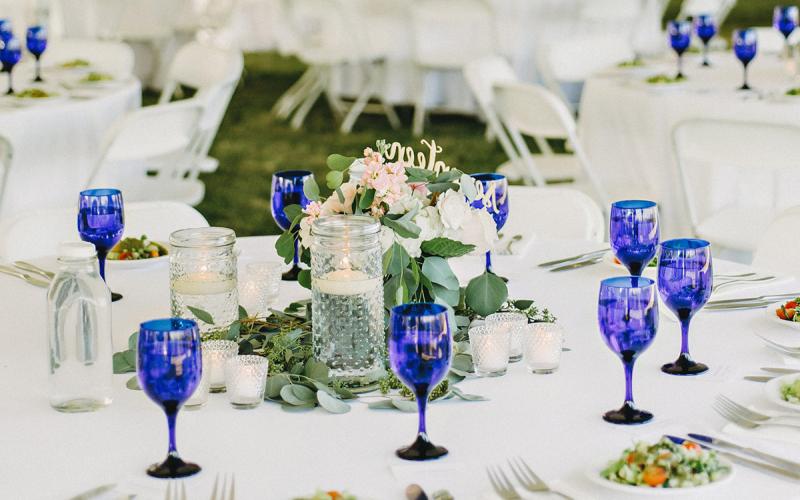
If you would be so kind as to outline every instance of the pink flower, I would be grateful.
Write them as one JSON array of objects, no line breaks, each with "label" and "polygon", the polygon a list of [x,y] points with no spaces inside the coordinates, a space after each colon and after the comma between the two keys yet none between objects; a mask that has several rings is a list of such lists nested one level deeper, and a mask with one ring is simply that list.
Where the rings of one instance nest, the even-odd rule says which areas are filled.
[{"label": "pink flower", "polygon": [[423,197],[423,198],[427,198],[429,191],[426,183],[422,182],[415,183],[408,183],[412,190],[412,194]]},{"label": "pink flower", "polygon": [[310,201],[302,211],[309,216],[312,220],[320,216],[322,212],[322,204],[318,201]]}]

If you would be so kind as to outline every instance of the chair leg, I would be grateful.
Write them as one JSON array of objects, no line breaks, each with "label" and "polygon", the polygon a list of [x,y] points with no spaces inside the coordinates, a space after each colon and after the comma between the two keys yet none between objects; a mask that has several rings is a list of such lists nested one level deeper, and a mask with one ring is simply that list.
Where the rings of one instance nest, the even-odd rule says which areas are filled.
[{"label": "chair leg", "polygon": [[341,100],[332,88],[332,75],[333,67],[326,67],[324,74],[324,94],[330,108],[336,120],[342,120],[345,114],[345,107]]},{"label": "chair leg", "polygon": [[300,129],[307,115],[310,111],[315,103],[324,91],[325,89],[324,84],[318,80],[311,89],[306,99],[298,108],[291,120],[290,124],[292,128],[296,130]]},{"label": "chair leg", "polygon": [[289,89],[282,94],[273,106],[270,113],[273,116],[280,119],[287,119],[295,108],[300,104],[307,93],[310,86],[314,84],[316,68],[310,66]]},{"label": "chair leg", "polygon": [[418,137],[422,135],[424,129],[425,111],[426,79],[427,73],[423,68],[418,69],[417,92],[415,102],[412,131],[413,135]]},{"label": "chair leg", "polygon": [[350,133],[356,121],[363,111],[369,100],[374,94],[377,86],[378,75],[373,71],[365,70],[365,81],[361,91],[342,122],[340,129],[341,133],[346,134]]}]

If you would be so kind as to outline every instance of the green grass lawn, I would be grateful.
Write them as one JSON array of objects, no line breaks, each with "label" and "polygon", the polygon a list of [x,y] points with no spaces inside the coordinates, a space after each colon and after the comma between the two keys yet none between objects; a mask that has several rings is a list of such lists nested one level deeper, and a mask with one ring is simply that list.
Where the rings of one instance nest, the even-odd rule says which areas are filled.
[{"label": "green grass lawn", "polygon": [[[382,115],[362,115],[351,135],[342,135],[324,100],[320,100],[309,115],[302,130],[294,132],[286,122],[272,120],[270,110],[277,98],[302,74],[303,66],[297,60],[270,53],[246,54],[244,76],[235,94],[211,152],[220,162],[219,171],[202,177],[207,187],[206,198],[198,208],[212,224],[233,228],[239,236],[279,233],[270,213],[269,198],[271,175],[277,170],[302,168],[315,172],[321,185],[324,178],[326,156],[333,152],[357,156],[365,146],[373,145],[376,139],[383,138],[390,142],[396,141],[416,147],[420,143],[410,134],[411,108],[402,106],[398,110],[404,129],[393,131]],[[423,136],[434,139],[443,149],[442,158],[450,165],[468,172],[492,170],[506,159],[499,145],[486,142],[483,137],[484,125],[472,117],[441,115],[434,115]],[[770,24],[773,1],[759,0],[739,0],[726,25],[725,33],[734,27]],[[667,12],[667,19],[676,14],[679,3],[673,0]]]}]

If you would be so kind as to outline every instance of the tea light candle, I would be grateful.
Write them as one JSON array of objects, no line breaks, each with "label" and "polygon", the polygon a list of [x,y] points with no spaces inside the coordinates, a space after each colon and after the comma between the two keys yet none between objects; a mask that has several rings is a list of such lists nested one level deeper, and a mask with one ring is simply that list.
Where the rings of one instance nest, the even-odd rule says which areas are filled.
[{"label": "tea light candle", "polygon": [[563,328],[559,325],[551,323],[536,323],[527,325],[523,328],[523,332],[525,351],[525,363],[528,369],[533,373],[545,374],[554,372],[558,368],[563,345]]},{"label": "tea light candle", "polygon": [[268,367],[268,360],[260,356],[250,355],[236,356],[227,360],[225,367],[225,372],[228,397],[233,407],[242,409],[253,408],[261,404],[263,400],[266,386]]},{"label": "tea light candle", "polygon": [[499,331],[507,331],[511,333],[510,362],[514,362],[519,361],[522,357],[523,352],[522,339],[522,327],[528,324],[528,318],[524,313],[518,312],[502,312],[490,314],[486,318],[486,323],[489,328]]},{"label": "tea light candle", "polygon": [[486,376],[491,377],[505,375],[509,361],[510,340],[511,334],[510,330],[496,329],[484,325],[469,329],[469,338],[475,372],[479,376]]},{"label": "tea light candle", "polygon": [[238,355],[239,346],[236,342],[229,340],[211,340],[203,343],[203,370],[208,372],[209,382],[211,392],[224,392],[226,385],[225,364],[228,359]]},{"label": "tea light candle", "polygon": [[316,289],[322,293],[345,296],[363,294],[373,291],[376,287],[381,285],[382,278],[371,278],[363,271],[346,268],[332,271],[319,278],[313,280],[313,284]]},{"label": "tea light candle", "polygon": [[251,316],[261,314],[266,307],[266,299],[264,287],[260,282],[255,279],[250,278],[246,278],[239,283],[239,303]]}]

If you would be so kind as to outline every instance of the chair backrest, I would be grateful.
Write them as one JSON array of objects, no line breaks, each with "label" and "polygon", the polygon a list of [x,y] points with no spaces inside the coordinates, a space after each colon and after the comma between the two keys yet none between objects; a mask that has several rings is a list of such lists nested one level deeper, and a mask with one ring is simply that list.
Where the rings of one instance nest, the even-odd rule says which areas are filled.
[{"label": "chair backrest", "polygon": [[110,73],[119,79],[129,77],[133,74],[134,62],[134,52],[127,44],[118,42],[83,39],[57,39],[48,44],[47,49],[42,57],[43,65],[56,65],[77,59],[84,59],[100,71]]},{"label": "chair backrest", "polygon": [[[785,49],[785,39],[783,35],[773,27],[762,26],[755,28],[758,42],[758,52],[761,54],[781,54]],[[794,46],[800,43],[800,30],[795,30],[789,38],[790,43]]]},{"label": "chair backrest", "polygon": [[171,63],[168,72],[167,80],[164,86],[159,103],[165,103],[171,99],[177,85],[183,85],[199,90],[232,82],[238,82],[244,67],[243,54],[238,50],[228,50],[205,43],[191,41],[180,48]]},{"label": "chair backrest", "polygon": [[575,189],[556,187],[509,186],[511,205],[508,221],[502,231],[507,234],[535,234],[537,238],[554,239],[581,239],[595,241],[603,241],[607,229],[601,208],[587,195]]},{"label": "chair backrest", "polygon": [[701,14],[709,14],[713,15],[718,25],[722,25],[730,11],[736,3],[736,0],[683,0],[678,18],[684,18],[695,17]]},{"label": "chair backrest", "polygon": [[632,22],[640,12],[641,0],[591,0],[582,4],[579,10],[579,17],[581,21],[608,23],[628,22]]},{"label": "chair backrest", "polygon": [[130,113],[109,131],[100,160],[86,185],[93,185],[99,180],[102,170],[116,163],[170,158],[172,172],[183,173],[187,165],[193,163],[196,145],[198,128],[205,108],[205,102],[200,96],[191,99],[154,105],[139,109]]},{"label": "chair backrest", "polygon": [[800,246],[800,233],[794,229],[800,226],[800,205],[786,209],[774,218],[759,242],[755,252],[752,264],[755,268],[771,271],[800,278],[800,262],[796,257],[797,250]]},{"label": "chair backrest", "polygon": [[539,85],[524,83],[502,82],[494,85],[494,94],[495,106],[504,124],[508,127],[512,127],[525,135],[540,138],[562,138],[574,135],[576,128],[576,123],[570,111],[562,100],[557,97],[554,93]]},{"label": "chair backrest", "polygon": [[472,60],[495,53],[497,46],[493,12],[483,0],[420,0],[412,3],[410,7],[413,43],[413,59],[415,63],[424,66],[459,69]]},{"label": "chair backrest", "polygon": [[800,127],[752,122],[697,119],[679,122],[672,131],[674,153],[679,167],[681,184],[688,213],[695,230],[700,223],[720,210],[728,208],[750,208],[765,212],[777,213],[788,207],[800,204],[800,196],[788,180],[800,175],[800,156],[786,153],[789,145],[800,143]]},{"label": "chair backrest", "polygon": [[465,79],[478,103],[481,107],[492,108],[494,100],[494,85],[499,83],[518,82],[519,80],[514,70],[506,59],[501,56],[495,55],[485,56],[469,62],[465,65],[463,71]]},{"label": "chair backrest", "polygon": [[[5,224],[0,232],[0,257],[10,261],[56,255],[59,244],[63,241],[78,241],[79,237],[76,227],[77,207],[33,211],[20,214]],[[130,202],[125,205],[125,230],[124,237],[139,237],[143,234],[156,241],[168,242],[170,233],[179,229],[195,227],[205,227],[209,224],[200,213],[189,205],[175,202]]]},{"label": "chair backrest", "polygon": [[337,64],[348,62],[359,62],[362,58],[362,46],[358,43],[361,38],[359,31],[363,28],[349,24],[345,6],[338,0],[291,0],[288,4],[288,18],[293,31],[297,37],[298,42],[297,53],[300,59],[312,64],[316,63]]}]

